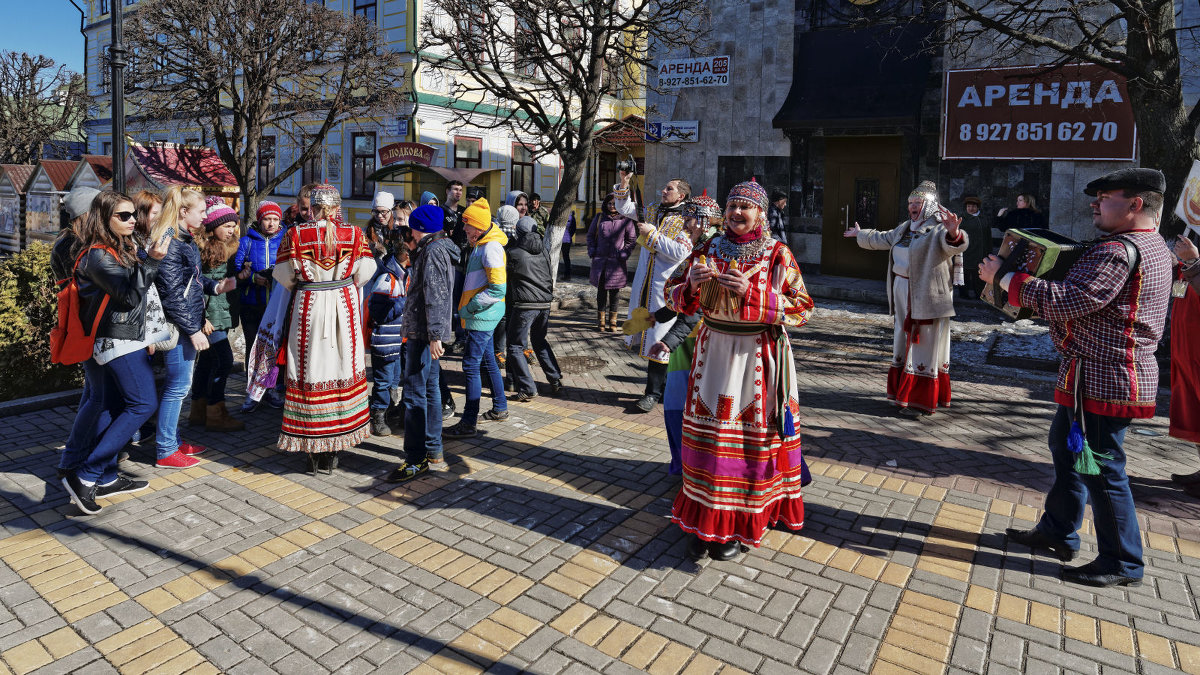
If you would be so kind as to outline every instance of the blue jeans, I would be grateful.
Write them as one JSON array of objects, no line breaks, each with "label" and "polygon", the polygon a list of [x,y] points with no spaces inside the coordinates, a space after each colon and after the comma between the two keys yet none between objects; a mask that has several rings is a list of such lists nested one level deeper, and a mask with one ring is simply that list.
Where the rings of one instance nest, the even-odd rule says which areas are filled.
[{"label": "blue jeans", "polygon": [[373,385],[369,405],[372,410],[385,410],[392,404],[390,390],[395,387],[399,387],[405,375],[405,363],[404,350],[401,350],[401,356],[390,361],[385,360],[374,353],[371,354],[372,376]]},{"label": "blue jeans", "polygon": [[481,331],[469,330],[467,336],[466,350],[463,360],[463,370],[466,380],[466,402],[463,409],[461,423],[468,427],[475,426],[478,417],[482,392],[481,367],[485,370],[489,380],[493,402],[493,409],[502,411],[507,409],[507,405],[502,378],[495,357],[492,331]]},{"label": "blue jeans", "polygon": [[1060,405],[1051,426],[1048,443],[1055,468],[1055,481],[1046,497],[1045,511],[1036,528],[1052,538],[1064,541],[1074,550],[1078,550],[1080,539],[1077,532],[1082,523],[1084,508],[1090,495],[1099,554],[1096,560],[1101,572],[1141,578],[1144,573],[1140,532],[1128,478],[1125,471],[1126,457],[1122,446],[1124,436],[1131,420],[1085,413],[1084,422],[1087,441],[1093,452],[1112,455],[1112,460],[1096,459],[1100,469],[1100,476],[1086,476],[1073,471],[1074,456],[1067,446],[1067,438],[1072,420],[1072,409]]},{"label": "blue jeans", "polygon": [[88,359],[81,364],[84,372],[84,382],[83,391],[71,431],[60,457],[59,469],[74,470],[82,463],[86,455],[94,444],[97,430],[106,428],[111,422],[111,413],[104,407],[105,376],[104,369],[93,359]]},{"label": "blue jeans", "polygon": [[209,336],[210,348],[197,355],[192,391],[192,399],[206,399],[209,405],[224,402],[225,396],[226,381],[232,369],[233,361],[232,348],[225,331],[215,331]]},{"label": "blue jeans", "polygon": [[157,403],[154,377],[148,354],[142,349],[130,354],[117,358],[103,366],[106,378],[104,389],[104,404],[112,416],[112,420],[78,470],[77,475],[80,480],[86,483],[108,484],[117,479],[117,455],[133,435],[154,413]]},{"label": "blue jeans", "polygon": [[508,322],[508,349],[507,370],[517,392],[537,394],[536,384],[529,365],[524,356],[526,345],[530,345],[535,352],[539,365],[550,382],[561,380],[561,372],[549,342],[546,338],[549,324],[549,309],[533,309],[531,310],[513,310]]},{"label": "blue jeans", "polygon": [[439,385],[440,362],[430,358],[428,342],[409,338],[406,349],[403,401],[405,416],[404,448],[407,463],[415,464],[428,459],[440,460],[443,456],[441,394]]},{"label": "blue jeans", "polygon": [[156,452],[158,460],[164,459],[175,453],[179,447],[178,423],[183,402],[191,388],[194,368],[197,354],[188,337],[180,335],[180,344],[163,355],[166,369],[166,375],[158,412],[156,438]]}]

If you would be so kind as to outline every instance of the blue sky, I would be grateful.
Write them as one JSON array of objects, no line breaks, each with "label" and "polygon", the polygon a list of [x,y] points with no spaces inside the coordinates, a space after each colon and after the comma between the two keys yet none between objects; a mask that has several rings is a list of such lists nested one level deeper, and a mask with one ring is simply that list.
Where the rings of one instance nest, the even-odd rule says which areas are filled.
[{"label": "blue sky", "polygon": [[[80,32],[80,14],[68,0],[0,0],[5,20],[0,21],[0,50],[43,54],[78,72],[82,72],[84,57],[84,39]],[[86,2],[78,2],[82,6],[86,6]]]}]

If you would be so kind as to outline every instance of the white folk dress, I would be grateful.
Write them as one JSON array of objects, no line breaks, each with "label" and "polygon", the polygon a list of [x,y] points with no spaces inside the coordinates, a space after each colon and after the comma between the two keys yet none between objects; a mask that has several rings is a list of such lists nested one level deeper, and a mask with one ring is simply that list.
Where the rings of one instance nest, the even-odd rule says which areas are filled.
[{"label": "white folk dress", "polygon": [[[664,290],[666,284],[678,266],[692,251],[693,245],[684,225],[684,220],[678,208],[666,213],[661,219],[656,229],[645,237],[639,237],[640,250],[638,264],[631,290],[628,318],[633,318],[639,308],[646,308],[651,315],[666,305]],[[643,359],[665,364],[668,360],[650,357],[650,348],[664,337],[673,325],[674,319],[664,322],[656,322],[646,330],[625,337],[625,343],[630,349],[638,352]]]},{"label": "white folk dress", "polygon": [[[286,348],[286,395],[282,427],[278,443],[280,450],[311,453],[340,451],[360,443],[369,436],[368,393],[364,358],[363,317],[360,288],[372,278],[376,265],[362,229],[337,222],[325,220],[293,226],[281,243],[273,276],[285,288],[293,293]],[[335,243],[331,251],[325,244],[326,228],[335,228]]]}]

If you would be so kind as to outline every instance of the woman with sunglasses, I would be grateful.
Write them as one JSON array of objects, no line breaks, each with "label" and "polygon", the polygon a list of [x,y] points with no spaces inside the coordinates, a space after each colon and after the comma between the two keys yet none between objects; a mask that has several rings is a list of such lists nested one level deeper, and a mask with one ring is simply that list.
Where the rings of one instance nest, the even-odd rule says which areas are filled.
[{"label": "woman with sunglasses", "polygon": [[81,324],[91,325],[99,313],[94,360],[103,368],[105,411],[96,427],[104,430],[77,469],[65,472],[61,480],[74,502],[84,513],[94,514],[100,511],[96,498],[145,488],[147,484],[117,475],[117,453],[154,411],[157,405],[154,379],[146,347],[160,337],[147,334],[145,319],[147,300],[161,261],[169,248],[166,240],[151,242],[145,259],[140,261],[133,237],[135,226],[135,206],[127,195],[107,190],[96,197],[85,221],[76,233],[78,240],[73,255],[80,260],[73,273],[79,288]]}]

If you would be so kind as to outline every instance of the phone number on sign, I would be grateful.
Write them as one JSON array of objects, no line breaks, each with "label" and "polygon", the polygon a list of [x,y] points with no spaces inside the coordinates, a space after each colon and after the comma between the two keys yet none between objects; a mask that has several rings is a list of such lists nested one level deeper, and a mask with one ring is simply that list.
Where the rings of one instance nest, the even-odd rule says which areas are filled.
[{"label": "phone number on sign", "polygon": [[1064,142],[1083,141],[1116,141],[1118,134],[1118,125],[1114,122],[1095,122],[1027,123],[1000,123],[960,124],[958,136],[960,141],[1008,141],[1014,139],[1018,141],[1060,141]]},{"label": "phone number on sign", "polygon": [[659,86],[667,88],[672,88],[694,86],[716,86],[728,84],[728,75],[706,75],[702,76],[663,77],[659,79]]}]

